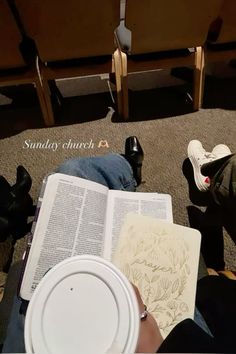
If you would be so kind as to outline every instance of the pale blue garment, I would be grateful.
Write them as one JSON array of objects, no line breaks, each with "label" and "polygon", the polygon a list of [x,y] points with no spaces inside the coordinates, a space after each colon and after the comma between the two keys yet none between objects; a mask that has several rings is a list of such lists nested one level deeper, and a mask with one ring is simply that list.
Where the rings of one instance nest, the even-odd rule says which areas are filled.
[{"label": "pale blue garment", "polygon": [[125,158],[118,154],[108,154],[103,156],[97,157],[92,157],[74,158],[66,160],[54,171],[70,175],[79,177],[96,182],[102,184],[106,186],[110,189],[131,191],[135,191],[137,184],[133,176],[132,168]]}]

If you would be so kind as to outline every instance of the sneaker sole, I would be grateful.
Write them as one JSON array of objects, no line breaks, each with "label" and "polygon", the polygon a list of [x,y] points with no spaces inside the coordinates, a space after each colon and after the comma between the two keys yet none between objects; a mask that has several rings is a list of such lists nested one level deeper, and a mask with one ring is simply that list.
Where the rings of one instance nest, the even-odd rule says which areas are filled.
[{"label": "sneaker sole", "polygon": [[208,190],[208,186],[203,183],[200,176],[201,176],[201,166],[200,168],[197,160],[194,156],[191,145],[189,145],[187,150],[188,154],[188,157],[193,167],[194,177],[195,182],[197,187],[200,191],[205,192]]}]

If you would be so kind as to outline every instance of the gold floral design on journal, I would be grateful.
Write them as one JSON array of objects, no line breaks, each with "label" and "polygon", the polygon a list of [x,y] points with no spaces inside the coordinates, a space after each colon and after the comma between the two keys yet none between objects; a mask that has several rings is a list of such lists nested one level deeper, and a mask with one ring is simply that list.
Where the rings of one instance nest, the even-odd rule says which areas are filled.
[{"label": "gold floral design on journal", "polygon": [[126,236],[117,251],[115,259],[120,268],[130,281],[138,287],[149,312],[153,314],[157,321],[161,331],[165,337],[176,324],[185,318],[189,310],[189,306],[185,295],[188,279],[191,273],[189,247],[188,243],[184,239],[176,241],[176,236],[168,234],[164,227],[158,231],[151,228],[147,230],[148,238],[142,234],[143,230],[131,225],[125,232]]}]

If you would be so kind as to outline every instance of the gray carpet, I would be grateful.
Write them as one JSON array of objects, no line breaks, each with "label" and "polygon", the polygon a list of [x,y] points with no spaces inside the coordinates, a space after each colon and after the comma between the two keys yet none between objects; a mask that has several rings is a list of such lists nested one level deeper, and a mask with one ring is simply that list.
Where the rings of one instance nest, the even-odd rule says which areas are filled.
[{"label": "gray carpet", "polygon": [[[182,171],[182,165],[186,155],[188,142],[193,139],[201,140],[206,149],[211,151],[216,144],[223,143],[227,144],[232,151],[236,151],[235,129],[236,117],[236,111],[216,109],[203,109],[198,112],[169,118],[137,122],[115,123],[111,122],[111,111],[105,118],[100,120],[66,126],[31,130],[27,130],[15,136],[0,140],[0,173],[13,183],[15,178],[16,167],[20,164],[24,165],[32,176],[33,182],[31,194],[36,201],[42,178],[67,157],[78,156],[100,155],[110,152],[123,152],[125,138],[130,135],[137,135],[141,142],[145,153],[145,159],[143,169],[143,178],[144,182],[138,191],[151,191],[171,194],[173,206],[174,222],[184,225],[188,225],[188,217],[186,207],[191,204],[189,198],[188,183]],[[225,250],[227,266],[234,268],[236,256],[236,247],[226,234],[225,237]],[[61,144],[55,152],[49,149],[26,149],[25,140],[33,142],[56,142]],[[93,149],[63,149],[62,144],[70,141],[74,143],[91,141],[95,144]],[[25,245],[25,239],[18,241],[14,255],[13,263],[19,262]],[[106,140],[110,148],[98,148],[99,140]],[[6,246],[0,244],[0,254],[3,263]]]},{"label": "gray carpet", "polygon": [[[236,112],[217,109],[205,109],[198,112],[176,117],[157,120],[125,123],[111,123],[111,111],[103,120],[68,126],[31,130],[27,130],[15,136],[0,141],[0,172],[10,181],[14,182],[16,166],[20,164],[25,166],[33,178],[33,183],[31,194],[36,201],[42,178],[67,157],[78,156],[100,155],[110,152],[122,152],[125,138],[130,135],[138,135],[145,152],[145,158],[143,172],[144,182],[139,191],[153,191],[172,194],[174,221],[179,224],[188,225],[186,206],[190,205],[188,194],[188,185],[182,171],[182,165],[185,158],[188,142],[192,139],[200,139],[207,150],[211,150],[216,144],[223,143],[227,144],[232,151],[236,151],[235,128]],[[93,141],[94,145],[93,149],[63,149],[61,145],[69,140],[73,143]],[[27,148],[26,141],[32,143],[39,142],[44,143],[48,141],[60,144],[56,151],[45,149]],[[226,248],[228,252],[227,257],[229,262],[233,266],[232,245],[227,243]],[[108,143],[110,148],[98,148],[99,141],[105,139]]]}]

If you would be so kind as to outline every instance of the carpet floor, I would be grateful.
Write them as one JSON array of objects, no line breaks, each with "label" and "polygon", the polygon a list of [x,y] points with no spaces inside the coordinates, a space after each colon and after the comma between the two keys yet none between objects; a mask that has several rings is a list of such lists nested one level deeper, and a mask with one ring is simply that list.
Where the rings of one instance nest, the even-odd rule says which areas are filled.
[{"label": "carpet floor", "polygon": [[[27,130],[15,136],[0,140],[0,164],[1,174],[13,183],[15,178],[15,173],[17,165],[21,164],[26,167],[33,179],[33,185],[31,191],[32,197],[36,200],[42,179],[46,174],[50,172],[65,159],[74,156],[84,156],[99,155],[112,152],[123,152],[125,138],[131,135],[136,135],[141,141],[145,154],[143,170],[143,183],[139,189],[141,191],[168,193],[172,195],[174,222],[184,225],[188,225],[187,206],[192,204],[189,198],[188,184],[183,172],[183,163],[186,158],[187,144],[192,139],[200,139],[207,151],[211,151],[216,144],[223,143],[227,144],[232,151],[236,151],[235,130],[236,111],[213,109],[203,109],[198,112],[162,119],[137,122],[117,123],[112,123],[112,109],[108,109],[107,116],[96,121],[73,125],[49,128]],[[227,261],[232,266],[235,259],[232,253],[235,249],[227,239],[226,243]],[[100,140],[105,140],[109,146],[99,148]],[[86,149],[78,143],[90,143],[91,148]]]}]

